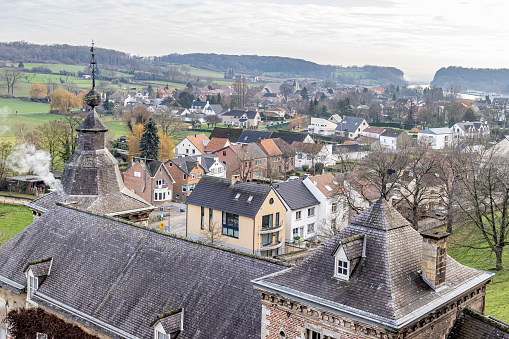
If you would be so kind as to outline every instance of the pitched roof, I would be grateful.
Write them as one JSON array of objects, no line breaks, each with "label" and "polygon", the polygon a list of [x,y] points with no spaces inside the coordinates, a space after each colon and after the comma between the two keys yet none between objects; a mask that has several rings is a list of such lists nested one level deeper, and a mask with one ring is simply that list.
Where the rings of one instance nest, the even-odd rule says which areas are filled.
[{"label": "pitched roof", "polygon": [[261,139],[257,141],[257,143],[267,156],[278,156],[282,154],[282,153],[279,149],[275,143],[273,139]]},{"label": "pitched roof", "polygon": [[355,132],[357,129],[362,123],[365,119],[360,117],[356,117],[348,116],[347,117],[337,124],[336,130],[341,131]]},{"label": "pitched roof", "polygon": [[363,130],[363,132],[368,133],[372,133],[379,134],[385,131],[385,128],[381,127],[378,127],[370,126]]},{"label": "pitched roof", "polygon": [[309,190],[301,180],[292,180],[294,181],[285,182],[274,184],[272,186],[283,200],[284,200],[291,210],[297,210],[303,208],[321,204],[316,198]]},{"label": "pitched roof", "polygon": [[58,205],[40,217],[0,248],[0,280],[3,286],[19,293],[25,289],[27,282],[23,269],[32,258],[53,258],[51,273],[40,285],[33,298],[35,302],[57,312],[64,306],[70,318],[90,326],[89,320],[107,323],[111,328],[100,327],[98,331],[112,337],[133,338],[152,338],[154,331],[152,325],[159,315],[181,308],[185,310],[184,329],[179,338],[260,338],[261,307],[259,294],[252,288],[251,279],[280,270],[283,266],[233,251],[199,244],[183,237],[172,236],[132,224]]},{"label": "pitched roof", "polygon": [[383,136],[396,138],[398,137],[403,133],[407,133],[403,130],[396,129],[390,128],[388,128],[380,135]]},{"label": "pitched roof", "polygon": [[76,131],[82,131],[103,132],[108,131],[108,129],[100,120],[96,112],[95,108],[91,110],[90,110],[87,116],[83,122],[76,129]]},{"label": "pitched roof", "polygon": [[176,167],[183,171],[185,174],[190,175],[192,170],[197,166],[197,161],[198,161],[196,156],[185,156],[187,157],[182,157],[171,159],[166,162],[167,164],[171,162],[171,163],[176,165]]},{"label": "pitched roof", "polygon": [[281,152],[282,152],[283,155],[288,156],[294,156],[295,154],[295,152],[291,145],[289,144],[284,140],[280,138],[272,138],[273,141]]},{"label": "pitched roof", "polygon": [[238,157],[241,160],[252,160],[257,159],[266,158],[267,156],[263,150],[255,143],[253,142],[254,143],[231,145],[229,146]]},{"label": "pitched roof", "polygon": [[[254,218],[258,212],[268,194],[271,190],[271,187],[263,185],[238,181],[231,187],[231,180],[227,179],[209,176],[203,176],[186,201],[186,203],[231,213],[250,218]],[[254,197],[248,202],[250,196]],[[241,195],[236,199],[237,194]]]},{"label": "pitched roof", "polygon": [[431,129],[427,129],[419,133],[428,134],[437,134],[435,135],[442,134],[452,134],[452,130],[449,128],[429,128]]},{"label": "pitched roof", "polygon": [[261,131],[255,130],[244,130],[238,139],[237,142],[242,143],[251,143],[261,139],[269,139],[271,136],[273,132],[269,131],[265,131],[259,130]]},{"label": "pitched roof", "polygon": [[311,176],[309,178],[315,185],[325,196],[330,197],[337,194],[339,189],[343,188],[341,184],[331,173],[326,173],[321,175]]},{"label": "pitched roof", "polygon": [[[446,288],[434,290],[424,281],[418,272],[421,268],[422,252],[422,236],[390,205],[385,200],[380,199],[357,217],[345,228],[297,266],[275,274],[255,280],[255,286],[264,287],[297,298],[303,297],[317,304],[323,305],[341,314],[361,316],[373,322],[396,329],[400,329],[460,295],[489,281],[493,274],[464,266],[447,256]],[[365,233],[366,241],[365,257],[360,259],[348,282],[333,278],[335,261],[333,254],[338,243],[344,239]]]},{"label": "pitched roof", "polygon": [[126,169],[126,171],[136,162],[138,162],[142,167],[151,177],[155,177],[156,174],[163,162],[157,160],[149,159],[133,158],[133,161],[129,163]]},{"label": "pitched roof", "polygon": [[477,339],[481,338],[486,339],[509,339],[509,324],[503,322],[493,317],[484,315],[468,308],[463,308],[458,314],[452,328],[450,329],[449,334],[445,337],[448,339]]},{"label": "pitched roof", "polygon": [[211,104],[210,106],[216,115],[219,115],[220,113],[223,109],[221,105],[219,104]]},{"label": "pitched roof", "polygon": [[201,153],[205,153],[205,149],[206,143],[203,142],[207,142],[210,140],[204,133],[201,133],[197,134],[191,135],[186,137]]},{"label": "pitched roof", "polygon": [[221,138],[213,137],[215,138],[211,138],[210,141],[205,148],[205,151],[208,152],[213,152],[228,145],[229,144],[229,140],[226,138]]},{"label": "pitched roof", "polygon": [[303,142],[306,138],[308,135],[307,133],[291,132],[279,131],[277,132],[273,132],[271,138],[280,138],[284,140],[289,144],[291,144],[295,141]]},{"label": "pitched roof", "polygon": [[210,135],[210,139],[217,138],[225,138],[234,143],[238,140],[243,131],[243,129],[235,128],[225,128],[215,127],[211,133]]}]

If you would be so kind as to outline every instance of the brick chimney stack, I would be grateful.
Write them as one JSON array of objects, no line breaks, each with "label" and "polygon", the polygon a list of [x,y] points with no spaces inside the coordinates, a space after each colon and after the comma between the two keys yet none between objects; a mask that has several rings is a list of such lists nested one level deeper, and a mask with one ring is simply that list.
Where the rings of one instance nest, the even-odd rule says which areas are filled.
[{"label": "brick chimney stack", "polygon": [[421,232],[423,238],[422,267],[422,276],[427,283],[435,290],[445,284],[446,270],[447,239],[449,233],[438,231],[432,231]]},{"label": "brick chimney stack", "polygon": [[238,175],[232,175],[231,178],[231,186],[232,186],[238,181],[240,181],[240,175],[236,174]]}]

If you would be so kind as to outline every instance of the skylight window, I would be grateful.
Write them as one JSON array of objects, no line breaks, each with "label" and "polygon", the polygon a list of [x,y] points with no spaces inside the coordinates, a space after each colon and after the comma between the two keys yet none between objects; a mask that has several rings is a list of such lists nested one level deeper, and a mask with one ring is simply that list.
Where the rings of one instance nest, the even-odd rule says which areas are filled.
[{"label": "skylight window", "polygon": [[332,190],[332,188],[328,185],[323,186],[327,189],[327,191],[331,192]]},{"label": "skylight window", "polygon": [[249,196],[249,197],[247,201],[248,203],[252,202],[253,198],[253,196]]},{"label": "skylight window", "polygon": [[338,185],[338,182],[333,180],[333,183],[336,185]]},{"label": "skylight window", "polygon": [[240,198],[241,194],[242,193],[237,193],[234,199],[234,200],[238,200]]}]

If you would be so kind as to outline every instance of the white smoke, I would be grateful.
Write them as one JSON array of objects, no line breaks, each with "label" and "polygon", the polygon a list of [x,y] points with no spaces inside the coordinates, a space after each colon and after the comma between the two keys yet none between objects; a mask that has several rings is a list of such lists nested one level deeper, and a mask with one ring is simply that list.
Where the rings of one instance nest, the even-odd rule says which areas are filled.
[{"label": "white smoke", "polygon": [[32,145],[21,144],[15,147],[7,159],[7,164],[14,172],[23,173],[32,173],[40,177],[48,185],[53,189],[59,191],[63,190],[60,181],[56,179],[50,169],[51,156],[46,150],[38,150]]},{"label": "white smoke", "polygon": [[11,127],[7,126],[7,113],[9,113],[9,109],[8,106],[4,106],[3,108],[0,108],[0,136],[1,136],[11,129],[9,128]]}]

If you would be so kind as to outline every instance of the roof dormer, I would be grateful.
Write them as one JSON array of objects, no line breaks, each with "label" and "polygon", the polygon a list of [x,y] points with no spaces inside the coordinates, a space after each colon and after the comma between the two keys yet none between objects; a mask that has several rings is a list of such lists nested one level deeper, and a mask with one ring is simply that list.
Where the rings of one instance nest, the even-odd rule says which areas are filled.
[{"label": "roof dormer", "polygon": [[336,278],[347,281],[350,279],[351,274],[362,257],[365,257],[366,245],[366,237],[364,233],[356,235],[340,240],[333,253],[335,262],[334,267],[334,272],[333,276]]},{"label": "roof dormer", "polygon": [[33,296],[40,286],[50,273],[52,264],[52,258],[48,258],[39,260],[28,263],[25,273],[27,280],[26,291],[27,289],[27,301],[32,301]]},{"label": "roof dormer", "polygon": [[154,331],[154,339],[171,339],[176,338],[181,331],[183,331],[184,311],[183,307],[157,316],[158,319],[153,323]]}]

